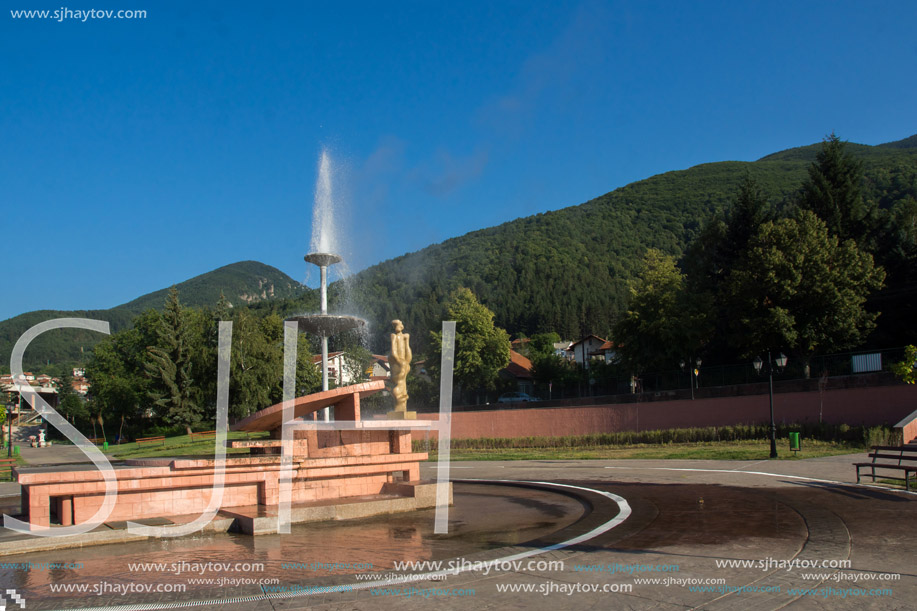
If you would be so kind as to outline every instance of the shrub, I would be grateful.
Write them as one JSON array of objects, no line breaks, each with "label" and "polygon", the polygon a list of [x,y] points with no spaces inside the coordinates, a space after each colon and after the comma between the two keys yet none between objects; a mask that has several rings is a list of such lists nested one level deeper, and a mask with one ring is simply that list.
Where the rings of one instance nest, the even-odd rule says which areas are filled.
[{"label": "shrub", "polygon": [[[674,443],[697,443],[722,441],[763,440],[769,439],[770,427],[766,424],[718,426],[642,431],[624,431],[573,436],[458,439],[451,439],[451,447],[455,449],[502,449],[585,448],[643,445],[658,445]],[[846,424],[836,425],[822,423],[782,424],[777,426],[777,438],[786,439],[790,431],[799,432],[804,439],[832,442],[844,442],[867,447],[874,445],[891,445],[895,443],[895,432],[887,426],[863,427],[852,427]],[[414,451],[423,452],[437,449],[435,443],[425,444],[424,440],[413,442]]]}]

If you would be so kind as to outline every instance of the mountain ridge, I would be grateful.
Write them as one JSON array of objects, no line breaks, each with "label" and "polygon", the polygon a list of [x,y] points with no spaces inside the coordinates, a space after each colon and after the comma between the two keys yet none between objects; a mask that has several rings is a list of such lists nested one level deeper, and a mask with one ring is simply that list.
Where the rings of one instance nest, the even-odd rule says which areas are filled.
[{"label": "mountain ridge", "polygon": [[[232,305],[250,305],[263,299],[296,297],[311,290],[298,283],[279,269],[263,263],[249,260],[232,263],[172,285],[179,290],[182,305],[194,307],[214,307],[222,291]],[[10,354],[13,346],[23,332],[42,321],[57,318],[87,318],[109,321],[112,334],[130,326],[134,317],[149,308],[161,309],[171,287],[166,287],[146,294],[125,303],[106,309],[72,310],[38,310],[27,312],[0,322],[0,356],[4,370],[8,367]],[[24,358],[24,364],[27,369],[56,364],[77,364],[86,360],[86,347],[90,349],[103,337],[97,333],[76,329],[60,329],[43,334],[33,339]]]},{"label": "mountain ridge", "polygon": [[[398,317],[414,335],[420,353],[442,312],[442,303],[450,291],[461,285],[472,289],[483,304],[494,310],[496,323],[513,333],[555,331],[568,338],[588,333],[608,334],[618,313],[626,306],[629,280],[633,278],[646,249],[652,247],[680,257],[710,217],[731,205],[746,172],[756,179],[774,206],[790,199],[804,179],[821,143],[779,151],[750,162],[736,161],[711,162],[658,174],[629,184],[583,203],[520,218],[477,230],[377,263],[330,287],[332,309],[341,302],[356,303],[360,314],[376,326]],[[287,315],[309,310],[315,291],[301,286],[278,269],[252,260],[228,265],[178,284],[183,304],[212,306],[220,292],[200,291],[200,299],[184,292],[198,294],[196,280],[222,270],[228,284],[247,277],[248,292],[233,293],[237,305],[254,298],[248,305],[252,310]],[[848,150],[864,162],[864,193],[884,209],[907,197],[917,198],[917,134],[897,141],[875,146],[848,143]],[[91,311],[115,316],[113,331],[130,323],[124,319],[148,307],[160,307],[168,289],[163,288],[108,310]],[[13,328],[0,322],[0,357],[8,356]],[[258,278],[276,278],[270,295]],[[37,321],[38,311],[19,315]]]}]

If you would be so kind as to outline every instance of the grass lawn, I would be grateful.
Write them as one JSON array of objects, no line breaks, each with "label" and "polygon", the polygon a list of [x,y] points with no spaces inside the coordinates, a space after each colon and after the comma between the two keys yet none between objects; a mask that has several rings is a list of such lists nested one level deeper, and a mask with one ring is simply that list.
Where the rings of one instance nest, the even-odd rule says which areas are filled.
[{"label": "grass lawn", "polygon": [[[134,442],[117,445],[110,445],[106,453],[117,459],[170,456],[213,456],[215,447],[214,438],[198,439],[194,441],[187,435],[166,438],[163,445],[149,444],[138,445]],[[230,432],[226,435],[228,440],[239,440],[265,438],[268,436],[268,432],[256,433]],[[226,448],[227,454],[248,454],[248,449],[240,449]]]},{"label": "grass lawn", "polygon": [[[632,445],[559,448],[537,448],[453,449],[450,453],[451,460],[458,461],[487,460],[560,460],[583,459],[685,459],[708,460],[763,460],[769,457],[770,445],[768,440],[744,440],[740,441],[729,441]],[[787,440],[778,440],[778,459],[793,460],[863,452],[863,448],[859,445],[811,440],[804,441],[802,451],[794,453],[789,450]],[[430,450],[430,460],[436,460],[437,453]]]},{"label": "grass lawn", "polygon": [[[877,476],[876,483],[898,488],[905,490],[906,486],[903,480],[882,479],[881,476]],[[910,486],[910,490],[917,490],[917,476],[909,476]],[[870,482],[871,480],[864,476],[862,481]]]}]

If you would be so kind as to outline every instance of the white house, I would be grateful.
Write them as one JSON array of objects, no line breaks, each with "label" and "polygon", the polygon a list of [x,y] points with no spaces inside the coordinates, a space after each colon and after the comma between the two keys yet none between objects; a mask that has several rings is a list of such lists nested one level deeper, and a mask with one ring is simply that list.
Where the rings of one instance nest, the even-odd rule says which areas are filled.
[{"label": "white house", "polygon": [[572,355],[572,359],[581,366],[588,369],[589,361],[599,357],[606,361],[605,352],[605,346],[611,347],[611,342],[595,335],[588,335],[570,345],[567,349],[567,353]]},{"label": "white house", "polygon": [[[359,382],[359,376],[346,365],[343,351],[328,353],[328,371],[329,383],[338,386],[346,386]],[[363,375],[371,380],[384,380],[390,378],[390,371],[388,365],[388,357],[381,355],[372,355],[372,360]],[[321,355],[314,355],[311,360],[317,367],[321,368]]]},{"label": "white house", "polygon": [[568,351],[572,344],[573,343],[568,340],[564,341],[553,343],[554,354],[559,357],[567,359],[572,359],[572,353]]}]

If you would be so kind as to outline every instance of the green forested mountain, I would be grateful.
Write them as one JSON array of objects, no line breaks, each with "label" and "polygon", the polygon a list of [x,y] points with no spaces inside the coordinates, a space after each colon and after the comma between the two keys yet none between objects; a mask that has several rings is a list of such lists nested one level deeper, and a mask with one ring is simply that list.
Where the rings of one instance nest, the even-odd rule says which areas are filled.
[{"label": "green forested mountain", "polygon": [[[195,277],[176,285],[180,293],[183,305],[192,307],[213,306],[222,292],[233,306],[249,305],[258,301],[297,296],[303,292],[303,286],[278,269],[256,261],[243,261],[228,265]],[[164,288],[133,300],[114,309],[130,311],[135,314],[150,308],[161,308],[169,292],[169,288]]]},{"label": "green forested mountain", "polygon": [[[311,292],[276,268],[256,261],[244,261],[225,266],[177,284],[183,306],[210,307],[215,306],[221,291],[233,306],[249,305],[266,299],[287,298]],[[23,332],[37,323],[54,318],[70,317],[87,318],[109,321],[112,333],[129,326],[136,315],[149,308],[162,309],[169,289],[164,288],[110,309],[70,311],[43,310],[30,312],[0,322],[0,356],[3,368],[8,368],[10,354],[15,343]],[[102,337],[96,332],[68,329],[50,331],[34,340],[26,353],[24,363],[26,369],[42,370],[49,365],[66,365],[84,362],[90,350]]]},{"label": "green forested mountain", "polygon": [[[815,144],[770,155],[755,162],[724,162],[699,165],[689,169],[664,173],[626,186],[581,205],[516,220],[468,234],[380,264],[362,271],[352,281],[355,297],[372,320],[382,322],[398,316],[417,334],[438,326],[441,300],[456,286],[468,286],[496,316],[496,323],[512,333],[555,331],[570,339],[590,332],[607,337],[617,316],[627,304],[628,284],[648,247],[679,257],[711,216],[732,203],[746,172],[759,183],[771,202],[778,206],[789,202],[807,175],[807,169],[821,145]],[[917,136],[880,146],[849,144],[847,149],[864,162],[864,195],[885,210],[917,199]]]},{"label": "green forested mountain", "polygon": [[[779,207],[791,203],[807,175],[820,143],[775,153],[754,162],[716,162],[661,174],[620,188],[583,204],[524,218],[473,232],[373,266],[331,287],[331,307],[366,317],[370,322],[370,349],[385,350],[382,339],[391,318],[402,319],[418,354],[425,352],[430,332],[439,328],[444,300],[455,287],[466,286],[496,315],[495,323],[512,334],[554,331],[569,339],[591,332],[606,337],[628,300],[628,287],[649,247],[680,258],[711,217],[732,205],[747,172],[761,187],[772,205]],[[900,246],[914,240],[917,213],[917,135],[877,147],[848,143],[848,150],[863,161],[865,197],[879,206],[885,216],[885,239],[900,234],[877,263],[897,270],[889,274],[889,286],[872,300],[874,308],[884,312],[878,323],[886,326],[886,337],[875,341],[914,342],[915,338],[888,334],[888,329],[901,329],[908,316],[907,309],[917,293],[912,250],[902,251]],[[314,291],[304,290],[278,270],[252,261],[228,266],[178,285],[184,305],[213,305],[221,288],[237,307],[245,295],[260,298],[249,305],[253,312],[285,315],[317,309]],[[118,325],[127,324],[130,315],[148,307],[160,307],[165,297],[165,289],[100,314],[33,312],[0,324],[0,358],[8,358],[11,341],[35,321],[58,315],[82,315],[107,319]],[[33,348],[33,363],[79,356],[79,341],[44,342]]]}]

